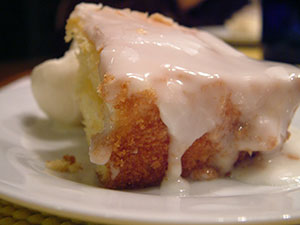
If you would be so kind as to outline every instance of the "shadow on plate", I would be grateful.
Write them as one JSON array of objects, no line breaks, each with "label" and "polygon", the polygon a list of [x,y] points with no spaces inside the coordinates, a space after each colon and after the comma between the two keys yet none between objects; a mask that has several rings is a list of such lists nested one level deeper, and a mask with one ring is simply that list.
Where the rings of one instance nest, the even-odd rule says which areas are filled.
[{"label": "shadow on plate", "polygon": [[[26,115],[21,118],[22,129],[24,129],[24,134],[21,141],[22,147],[31,152],[36,156],[41,166],[37,166],[32,169],[59,177],[65,179],[80,183],[95,186],[99,186],[95,172],[95,167],[90,162],[88,154],[88,147],[82,127],[73,127],[60,124],[46,118],[42,118],[32,115]],[[61,159],[65,155],[70,155],[75,156],[76,160],[80,164],[83,169],[75,173],[65,172],[58,172],[45,168],[45,162],[53,160]],[[31,163],[30,165],[36,165]]]}]

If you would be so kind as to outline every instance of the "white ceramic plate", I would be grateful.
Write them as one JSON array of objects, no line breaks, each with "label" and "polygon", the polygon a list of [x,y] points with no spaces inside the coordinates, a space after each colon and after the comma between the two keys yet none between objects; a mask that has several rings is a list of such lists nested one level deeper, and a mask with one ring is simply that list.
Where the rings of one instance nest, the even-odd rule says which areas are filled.
[{"label": "white ceramic plate", "polygon": [[[131,224],[136,223],[151,224],[155,223],[166,224],[215,224],[220,223],[229,224],[241,222],[245,223],[285,223],[300,222],[300,189],[296,187],[278,187],[250,185],[227,179],[192,184],[191,197],[160,196],[157,189],[148,189],[131,192],[108,190],[96,187],[94,174],[88,164],[87,153],[87,148],[81,128],[73,128],[63,127],[48,120],[38,108],[32,96],[29,79],[22,79],[0,91],[0,197],[18,204],[62,216],[94,222]],[[77,175],[64,175],[52,173],[45,168],[45,161],[58,158],[67,153],[76,155],[78,160],[83,164],[84,170]],[[296,123],[299,127],[300,118],[297,114]]]}]

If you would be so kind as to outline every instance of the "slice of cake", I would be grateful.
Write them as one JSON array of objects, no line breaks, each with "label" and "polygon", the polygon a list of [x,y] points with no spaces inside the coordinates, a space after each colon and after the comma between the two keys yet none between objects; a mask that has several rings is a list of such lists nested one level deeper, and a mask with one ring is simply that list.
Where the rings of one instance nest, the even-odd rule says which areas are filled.
[{"label": "slice of cake", "polygon": [[78,55],[79,67],[79,77],[77,81],[77,92],[79,107],[83,117],[83,122],[90,147],[89,152],[91,162],[98,165],[97,173],[101,183],[107,188],[137,188],[158,185],[164,180],[176,182],[181,177],[197,180],[211,179],[228,175],[238,161],[261,154],[279,151],[288,137],[287,129],[300,100],[300,70],[295,67],[283,64],[257,61],[248,58],[209,34],[195,29],[186,28],[159,14],[149,15],[127,9],[119,10],[99,5],[81,3],[77,6],[68,20],[66,40],[76,42],[80,50]]}]

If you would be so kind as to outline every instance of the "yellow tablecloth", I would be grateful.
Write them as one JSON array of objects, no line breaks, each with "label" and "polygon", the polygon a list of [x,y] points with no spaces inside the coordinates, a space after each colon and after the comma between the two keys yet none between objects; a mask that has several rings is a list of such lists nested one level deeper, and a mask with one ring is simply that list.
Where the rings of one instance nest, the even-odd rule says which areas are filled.
[{"label": "yellow tablecloth", "polygon": [[49,214],[28,209],[11,203],[0,199],[0,225],[80,225],[78,224],[87,225],[93,225],[93,223],[89,223],[78,221],[72,220],[70,219],[57,217]]}]

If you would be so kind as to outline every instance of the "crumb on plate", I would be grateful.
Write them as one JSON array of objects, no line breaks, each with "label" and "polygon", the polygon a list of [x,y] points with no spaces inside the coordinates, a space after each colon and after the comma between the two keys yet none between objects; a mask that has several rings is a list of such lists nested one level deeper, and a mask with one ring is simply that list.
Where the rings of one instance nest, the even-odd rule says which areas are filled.
[{"label": "crumb on plate", "polygon": [[71,155],[65,155],[61,158],[63,159],[58,159],[54,160],[46,161],[46,167],[51,170],[61,172],[66,172],[75,173],[83,169],[80,163],[76,162],[76,160],[75,156]]}]

